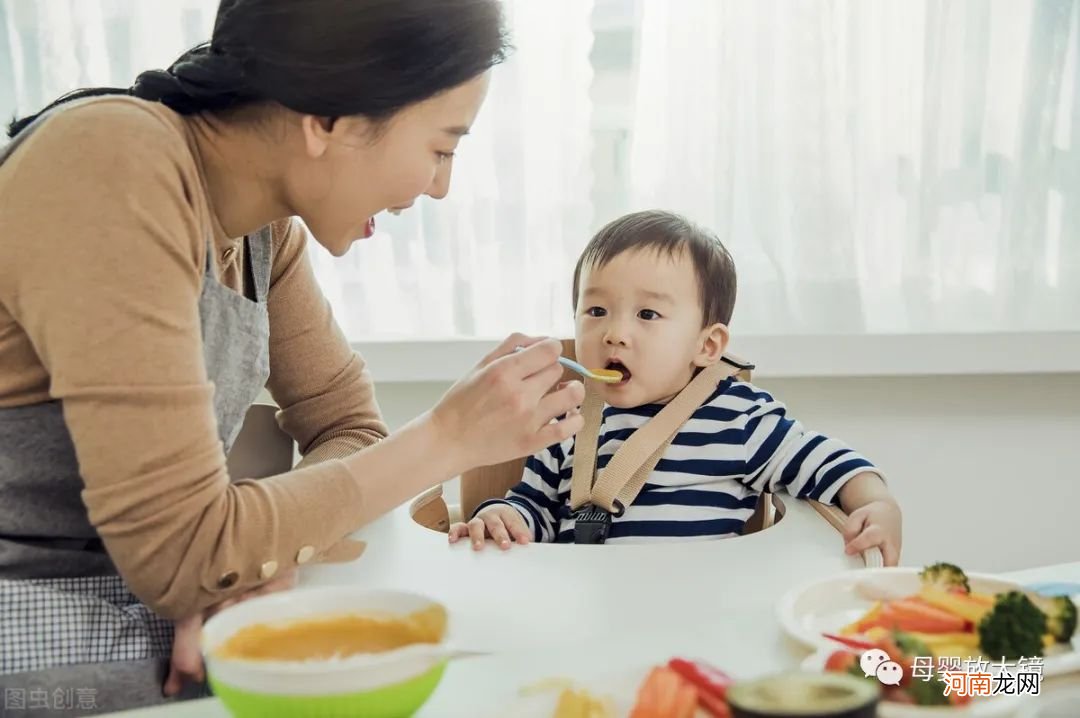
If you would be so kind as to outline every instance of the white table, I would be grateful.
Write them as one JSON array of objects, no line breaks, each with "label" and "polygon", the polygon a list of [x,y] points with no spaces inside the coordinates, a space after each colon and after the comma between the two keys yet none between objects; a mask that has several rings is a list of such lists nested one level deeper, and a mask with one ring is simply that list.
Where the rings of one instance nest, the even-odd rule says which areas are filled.
[{"label": "white table", "polygon": [[[450,548],[444,535],[416,526],[404,506],[355,535],[369,544],[364,556],[352,563],[311,567],[301,578],[305,585],[347,584],[418,591],[445,603],[451,616],[450,640],[464,648],[498,652],[494,655],[454,661],[420,717],[485,716],[513,699],[521,686],[549,676],[571,676],[581,679],[646,667],[678,654],[706,658],[738,678],[796,667],[809,652],[783,635],[775,616],[775,604],[790,588],[831,573],[860,568],[861,560],[843,555],[841,536],[805,504],[783,497],[788,512],[778,524],[763,532],[729,540],[622,546],[529,545],[502,552],[492,546],[475,553],[467,542]],[[123,713],[126,718],[226,718],[227,712],[215,699]],[[1047,567],[1006,575],[1018,581],[1080,581],[1080,563]]]}]

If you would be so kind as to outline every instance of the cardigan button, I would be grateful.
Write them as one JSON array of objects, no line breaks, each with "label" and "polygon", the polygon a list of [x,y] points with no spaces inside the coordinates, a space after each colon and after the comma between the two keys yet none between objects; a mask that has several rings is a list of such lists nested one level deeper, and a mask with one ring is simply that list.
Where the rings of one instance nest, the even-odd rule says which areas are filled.
[{"label": "cardigan button", "polygon": [[236,584],[239,578],[237,571],[229,571],[219,577],[217,584],[218,588],[222,589],[226,589],[230,588]]},{"label": "cardigan button", "polygon": [[313,546],[308,545],[303,547],[297,552],[296,561],[299,564],[305,564],[313,558],[315,551]]},{"label": "cardigan button", "polygon": [[277,573],[278,567],[278,562],[273,560],[263,563],[260,569],[260,577],[264,579],[270,579]]}]

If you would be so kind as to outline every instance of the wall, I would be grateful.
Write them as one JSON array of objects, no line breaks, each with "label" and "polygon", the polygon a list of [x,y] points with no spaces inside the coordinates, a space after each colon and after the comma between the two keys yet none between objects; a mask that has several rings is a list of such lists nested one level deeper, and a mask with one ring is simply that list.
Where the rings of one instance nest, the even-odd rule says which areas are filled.
[{"label": "wall", "polygon": [[[903,564],[917,565],[936,560],[950,560],[972,571],[1005,571],[1080,559],[1080,373],[1035,375],[991,375],[975,377],[805,378],[763,379],[758,382],[787,404],[792,414],[811,427],[847,440],[888,472],[894,493],[905,509]],[[380,384],[379,401],[392,428],[436,403],[449,384],[436,382]]]}]

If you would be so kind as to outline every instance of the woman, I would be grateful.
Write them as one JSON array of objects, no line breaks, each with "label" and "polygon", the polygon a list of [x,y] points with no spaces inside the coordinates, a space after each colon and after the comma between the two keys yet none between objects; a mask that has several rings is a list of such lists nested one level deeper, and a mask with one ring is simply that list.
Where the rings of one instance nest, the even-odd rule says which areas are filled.
[{"label": "woman", "polygon": [[[571,410],[584,396],[579,382],[551,391],[561,374],[558,342],[512,335],[446,394],[437,406],[388,438],[363,360],[350,350],[314,280],[298,215],[318,243],[340,257],[357,237],[371,236],[374,214],[448,192],[454,150],[482,105],[489,69],[502,59],[505,47],[498,0],[305,0],[224,0],[210,42],[184,55],[167,71],[143,72],[130,90],[92,89],[61,98],[40,115],[13,123],[0,168],[0,601],[3,605],[0,684],[14,689],[92,688],[97,709],[117,710],[157,701],[173,644],[173,621],[181,621],[176,651],[191,651],[200,619],[224,603],[287,583],[298,565],[316,560],[348,560],[360,552],[345,536],[406,499],[467,469],[534,452],[579,430],[581,419]],[[255,482],[227,474],[225,459],[248,408],[265,385],[281,408],[280,424],[297,440],[304,458],[294,471]]]}]

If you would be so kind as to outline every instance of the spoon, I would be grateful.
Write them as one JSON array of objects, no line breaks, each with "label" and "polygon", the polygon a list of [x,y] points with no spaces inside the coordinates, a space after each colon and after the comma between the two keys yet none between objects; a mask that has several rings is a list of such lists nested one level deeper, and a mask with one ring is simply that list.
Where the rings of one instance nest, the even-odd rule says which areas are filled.
[{"label": "spoon", "polygon": [[[618,383],[622,381],[623,377],[622,373],[616,370],[601,369],[591,370],[576,362],[564,356],[560,356],[558,360],[560,364],[578,373],[587,378],[606,383]],[[515,352],[523,351],[524,347],[515,347]]]}]

